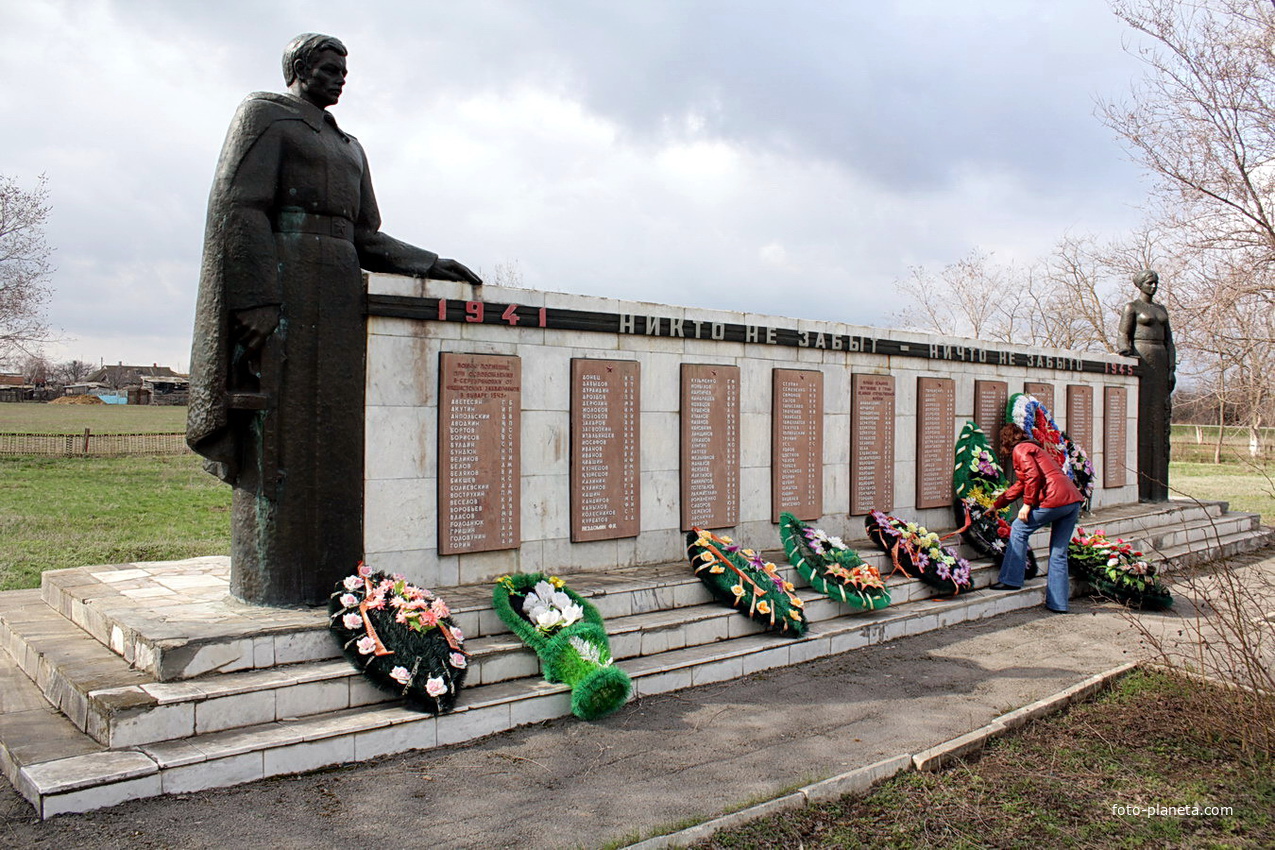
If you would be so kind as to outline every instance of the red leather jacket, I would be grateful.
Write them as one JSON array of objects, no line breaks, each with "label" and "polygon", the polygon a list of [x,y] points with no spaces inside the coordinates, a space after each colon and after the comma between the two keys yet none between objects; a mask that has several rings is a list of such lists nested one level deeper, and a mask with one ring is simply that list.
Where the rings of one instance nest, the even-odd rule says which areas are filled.
[{"label": "red leather jacket", "polygon": [[1083,501],[1083,496],[1053,458],[1034,442],[1022,442],[1013,447],[1012,460],[1017,480],[998,497],[995,504],[997,509],[1005,507],[1021,495],[1025,505],[1034,508],[1055,508]]}]

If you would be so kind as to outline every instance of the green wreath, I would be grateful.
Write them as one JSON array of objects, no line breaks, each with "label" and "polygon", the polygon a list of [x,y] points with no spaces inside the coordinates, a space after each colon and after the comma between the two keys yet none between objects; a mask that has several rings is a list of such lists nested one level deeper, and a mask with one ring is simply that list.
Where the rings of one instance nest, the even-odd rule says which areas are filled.
[{"label": "green wreath", "polygon": [[859,610],[877,610],[888,606],[891,601],[890,591],[885,586],[877,569],[865,563],[854,550],[847,547],[837,538],[828,536],[821,531],[805,524],[790,513],[781,513],[779,528],[780,535],[788,560],[802,577],[817,591],[832,599]]},{"label": "green wreath", "polygon": [[694,571],[714,597],[724,604],[737,608],[771,630],[801,636],[807,627],[802,600],[795,594],[793,586],[779,575],[774,564],[765,561],[758,552],[736,546],[730,538],[696,528],[687,533],[687,554]]},{"label": "green wreath", "polygon": [[[546,681],[565,684],[572,688],[572,713],[584,720],[599,719],[616,711],[626,702],[632,689],[628,674],[613,663],[603,620],[595,607],[568,587],[561,579],[538,573],[505,576],[497,580],[493,593],[493,607],[503,622],[538,655]],[[547,607],[567,616],[547,617],[538,624],[529,619],[523,604],[530,597],[540,598],[549,595],[563,595],[568,602],[558,598],[559,605]]]}]

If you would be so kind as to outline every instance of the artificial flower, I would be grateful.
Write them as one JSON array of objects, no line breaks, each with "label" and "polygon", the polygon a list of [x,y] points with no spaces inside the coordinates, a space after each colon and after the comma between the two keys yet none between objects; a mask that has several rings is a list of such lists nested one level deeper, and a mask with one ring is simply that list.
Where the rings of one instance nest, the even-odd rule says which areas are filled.
[{"label": "artificial flower", "polygon": [[436,698],[445,694],[449,690],[445,681],[442,677],[429,677],[426,681],[425,690],[428,695]]},{"label": "artificial flower", "polygon": [[[412,676],[411,672],[407,668],[400,666],[396,666],[391,670],[389,675],[392,679],[400,684],[405,686],[410,683]],[[434,693],[430,696],[436,696]]]}]

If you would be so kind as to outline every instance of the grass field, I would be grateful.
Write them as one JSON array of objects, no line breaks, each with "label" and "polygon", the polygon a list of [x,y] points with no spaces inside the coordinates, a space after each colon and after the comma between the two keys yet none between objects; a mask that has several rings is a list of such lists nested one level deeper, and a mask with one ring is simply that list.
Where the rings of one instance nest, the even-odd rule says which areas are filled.
[{"label": "grass field", "polygon": [[0,403],[0,432],[22,433],[82,434],[87,427],[94,433],[176,433],[185,431],[187,407],[183,406],[107,405],[57,405],[26,403]]},{"label": "grass field", "polygon": [[[1111,694],[1032,724],[1010,737],[993,740],[978,760],[964,761],[939,773],[910,773],[885,782],[864,798],[848,798],[760,819],[694,846],[712,848],[789,848],[1072,847],[1101,848],[1164,847],[1275,847],[1275,769],[1270,755],[1243,756],[1231,738],[1200,722],[1201,713],[1213,708],[1206,688],[1181,679],[1139,672],[1120,681]],[[1129,807],[1187,807],[1187,812],[1138,815]]]},{"label": "grass field", "polygon": [[1169,481],[1172,498],[1190,497],[1205,501],[1216,500],[1229,502],[1232,510],[1261,514],[1263,525],[1275,525],[1275,465],[1268,465],[1265,471],[1250,464],[1233,462],[1220,464],[1172,462]]},{"label": "grass field", "polygon": [[43,570],[143,560],[164,560],[229,553],[229,518],[230,488],[204,472],[197,455],[169,457],[65,458],[0,457],[0,590],[36,587]]}]

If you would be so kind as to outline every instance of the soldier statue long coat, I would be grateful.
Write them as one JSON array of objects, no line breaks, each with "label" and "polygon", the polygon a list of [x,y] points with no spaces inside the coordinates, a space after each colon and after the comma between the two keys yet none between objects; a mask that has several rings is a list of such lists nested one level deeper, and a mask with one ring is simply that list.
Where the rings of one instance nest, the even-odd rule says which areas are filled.
[{"label": "soldier statue long coat", "polygon": [[[365,351],[364,286],[360,268],[426,276],[438,256],[383,235],[366,159],[359,142],[341,130],[328,111],[292,94],[254,93],[241,104],[228,132],[210,195],[191,364],[191,394],[187,440],[205,458],[210,471],[232,484],[232,593],[249,602],[280,605],[324,603],[337,579],[351,572],[362,557]],[[261,307],[278,307],[279,323],[260,351],[251,351],[236,339],[235,313]]]}]

